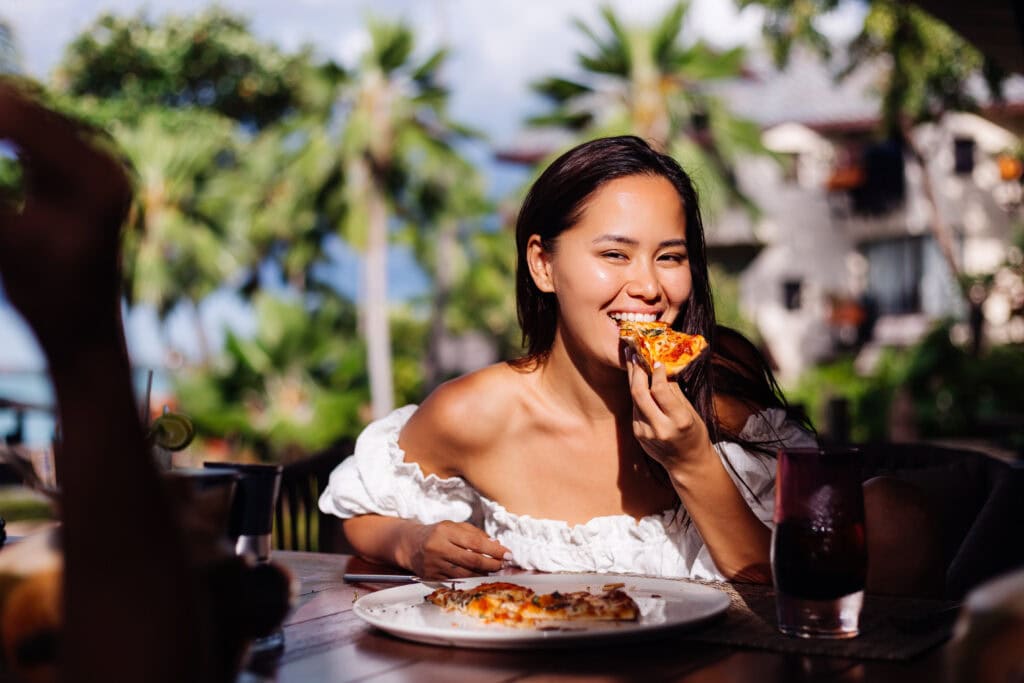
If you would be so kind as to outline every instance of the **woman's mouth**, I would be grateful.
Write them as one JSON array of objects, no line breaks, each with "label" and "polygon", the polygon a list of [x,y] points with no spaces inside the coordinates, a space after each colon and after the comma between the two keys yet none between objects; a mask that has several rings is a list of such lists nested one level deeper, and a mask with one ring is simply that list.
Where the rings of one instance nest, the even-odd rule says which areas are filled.
[{"label": "woman's mouth", "polygon": [[610,318],[618,322],[626,321],[635,322],[656,322],[660,316],[655,313],[644,313],[622,312],[613,312],[608,314]]}]

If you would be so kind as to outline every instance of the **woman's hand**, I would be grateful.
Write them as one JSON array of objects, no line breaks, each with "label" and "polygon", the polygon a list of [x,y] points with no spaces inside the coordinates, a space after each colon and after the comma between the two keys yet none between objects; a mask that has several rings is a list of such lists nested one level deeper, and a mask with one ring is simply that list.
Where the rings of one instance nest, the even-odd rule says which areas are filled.
[{"label": "woman's hand", "polygon": [[633,400],[633,428],[634,434],[646,453],[662,465],[670,475],[686,465],[706,462],[707,457],[714,454],[706,425],[683,393],[678,383],[668,380],[664,366],[656,363],[650,378],[633,353],[627,355],[627,363],[630,389]]},{"label": "woman's hand", "polygon": [[400,563],[420,577],[433,580],[468,577],[493,572],[502,568],[505,561],[512,559],[509,550],[491,538],[482,530],[468,523],[443,521],[435,524],[413,526],[411,533],[406,534],[398,558]]}]

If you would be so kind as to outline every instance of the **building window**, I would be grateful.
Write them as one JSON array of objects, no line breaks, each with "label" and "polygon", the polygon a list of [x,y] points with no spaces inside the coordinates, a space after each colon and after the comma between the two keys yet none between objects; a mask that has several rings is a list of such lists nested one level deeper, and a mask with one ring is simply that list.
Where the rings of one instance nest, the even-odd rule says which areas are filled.
[{"label": "building window", "polygon": [[868,262],[868,275],[867,292],[880,315],[895,315],[921,312],[921,285],[924,268],[924,236],[908,236],[868,243],[862,246],[862,251]]},{"label": "building window", "polygon": [[966,137],[956,137],[954,140],[954,173],[957,175],[969,175],[973,173],[975,161],[975,143],[974,139]]},{"label": "building window", "polygon": [[801,299],[802,281],[798,279],[791,279],[783,282],[783,303],[786,310],[794,311],[801,309]]}]

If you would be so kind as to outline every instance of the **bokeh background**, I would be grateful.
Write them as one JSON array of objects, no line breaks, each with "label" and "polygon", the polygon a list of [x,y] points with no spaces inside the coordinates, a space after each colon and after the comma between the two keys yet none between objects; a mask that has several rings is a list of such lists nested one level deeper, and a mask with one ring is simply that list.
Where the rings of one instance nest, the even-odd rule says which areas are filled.
[{"label": "bokeh background", "polygon": [[[721,320],[750,336],[771,360],[791,401],[803,405],[822,434],[837,441],[928,440],[970,445],[1012,460],[1024,449],[1024,343],[1021,186],[1024,85],[1019,23],[1010,3],[992,3],[986,19],[959,17],[943,3],[840,0],[591,1],[246,1],[16,0],[0,5],[0,71],[24,81],[56,106],[105,130],[132,168],[138,192],[125,237],[125,318],[140,392],[153,371],[152,411],[167,407],[192,417],[199,436],[177,462],[223,459],[289,462],[354,437],[369,420],[396,405],[418,401],[443,380],[520,352],[514,308],[512,221],[527,185],[548,160],[577,141],[607,134],[636,133],[666,148],[695,176],[705,210],[716,306]],[[15,312],[0,299],[0,436],[22,449],[47,449],[54,431],[43,358]],[[16,186],[20,175],[12,149],[0,147],[0,182]]]}]

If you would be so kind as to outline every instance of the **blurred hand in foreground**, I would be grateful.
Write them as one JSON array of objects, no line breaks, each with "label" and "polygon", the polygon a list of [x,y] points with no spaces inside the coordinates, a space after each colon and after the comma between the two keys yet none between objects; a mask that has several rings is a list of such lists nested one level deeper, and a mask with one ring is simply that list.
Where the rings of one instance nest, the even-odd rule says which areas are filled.
[{"label": "blurred hand in foreground", "polygon": [[[0,138],[17,150],[24,186],[18,197],[0,196],[0,278],[9,299],[31,326],[44,352],[56,396],[62,439],[57,455],[63,571],[47,582],[24,582],[34,593],[20,603],[57,605],[45,619],[33,619],[39,610],[16,612],[10,603],[2,606],[7,663],[21,678],[36,680],[144,681],[166,683],[234,680],[246,638],[263,635],[283,618],[288,598],[288,575],[275,567],[250,568],[214,538],[203,538],[187,520],[190,505],[174,502],[170,488],[161,481],[146,443],[135,402],[120,313],[119,236],[132,197],[125,166],[101,148],[103,137],[41,105],[11,83],[0,78]],[[20,661],[20,644],[9,642],[17,631],[29,641],[60,642],[55,664],[52,658]]]},{"label": "blurred hand in foreground", "polygon": [[118,247],[121,228],[131,201],[131,186],[123,164],[90,142],[88,138],[100,139],[97,133],[36,103],[10,82],[0,81],[0,139],[12,143],[19,155],[24,185],[24,201],[0,201],[0,271],[6,295],[33,328],[45,348],[73,343],[74,336],[111,320],[119,323],[119,286]]}]

